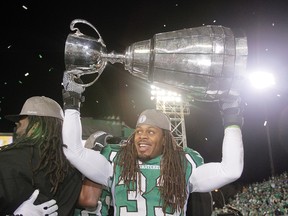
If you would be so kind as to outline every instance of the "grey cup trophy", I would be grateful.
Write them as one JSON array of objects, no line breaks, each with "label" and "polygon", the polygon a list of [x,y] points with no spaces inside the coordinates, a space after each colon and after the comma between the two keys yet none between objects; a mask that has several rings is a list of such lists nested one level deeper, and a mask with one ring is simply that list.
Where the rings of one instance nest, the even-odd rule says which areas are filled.
[{"label": "grey cup trophy", "polygon": [[[219,99],[223,95],[229,92],[235,79],[240,79],[245,75],[248,52],[246,37],[235,37],[231,29],[226,27],[210,25],[155,34],[152,39],[136,42],[127,47],[123,54],[119,54],[112,52],[108,54],[105,44],[96,28],[86,20],[76,19],[71,22],[70,29],[77,32],[68,34],[65,46],[65,60],[66,70],[71,71],[77,76],[81,76],[85,74],[95,73],[99,74],[93,82],[86,84],[82,84],[85,88],[91,85],[98,79],[108,63],[121,63],[130,74],[144,80],[161,86],[183,91],[197,100],[204,101],[214,101]],[[85,24],[91,27],[98,35],[98,39],[82,34],[79,29],[74,27],[77,23]]]}]

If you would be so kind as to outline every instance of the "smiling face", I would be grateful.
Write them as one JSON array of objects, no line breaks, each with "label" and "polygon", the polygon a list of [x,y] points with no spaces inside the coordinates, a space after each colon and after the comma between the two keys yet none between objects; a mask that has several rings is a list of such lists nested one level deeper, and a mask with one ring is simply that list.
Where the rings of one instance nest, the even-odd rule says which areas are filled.
[{"label": "smiling face", "polygon": [[143,124],[138,126],[137,127],[135,131],[134,145],[135,145],[138,154],[138,158],[143,161],[146,161],[156,157],[162,154],[163,153],[164,141],[163,130],[157,127],[152,126]]}]

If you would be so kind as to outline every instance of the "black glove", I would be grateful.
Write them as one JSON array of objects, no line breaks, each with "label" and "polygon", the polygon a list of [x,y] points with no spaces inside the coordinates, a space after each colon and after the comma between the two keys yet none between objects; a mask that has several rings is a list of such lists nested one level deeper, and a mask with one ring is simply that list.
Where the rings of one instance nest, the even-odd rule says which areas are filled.
[{"label": "black glove", "polygon": [[225,128],[232,125],[237,125],[241,128],[242,127],[244,123],[243,112],[244,108],[243,104],[239,95],[229,95],[219,100],[220,112],[221,112],[223,124],[224,128]]},{"label": "black glove", "polygon": [[82,94],[85,90],[85,88],[81,86],[81,83],[83,83],[81,79],[75,75],[74,75],[73,71],[65,71],[63,77],[63,84],[64,88],[62,92],[63,102],[63,109],[75,109],[79,111],[80,111],[80,107],[82,102],[84,102],[85,99],[83,95],[82,97]]}]

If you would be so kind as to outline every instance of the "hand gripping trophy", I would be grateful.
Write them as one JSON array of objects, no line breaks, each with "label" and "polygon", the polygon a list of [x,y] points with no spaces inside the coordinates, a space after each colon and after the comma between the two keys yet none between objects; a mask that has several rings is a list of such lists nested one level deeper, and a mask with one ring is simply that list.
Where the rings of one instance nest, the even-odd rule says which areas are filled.
[{"label": "hand gripping trophy", "polygon": [[[184,91],[195,99],[202,101],[216,101],[223,95],[227,94],[231,90],[233,81],[241,78],[245,75],[248,52],[246,37],[235,37],[231,29],[223,26],[210,25],[155,34],[152,39],[136,42],[127,47],[123,54],[118,54],[113,52],[108,53],[104,42],[101,36],[95,27],[85,20],[79,19],[74,19],[70,25],[70,29],[75,33],[70,33],[67,38],[65,45],[65,65],[67,70],[79,77],[86,74],[98,73],[98,76],[91,82],[87,84],[78,84],[84,87],[91,86],[98,79],[108,63],[121,63],[130,74],[146,81],[178,90]],[[74,25],[81,23],[90,26],[97,34],[99,39],[84,34]]]}]

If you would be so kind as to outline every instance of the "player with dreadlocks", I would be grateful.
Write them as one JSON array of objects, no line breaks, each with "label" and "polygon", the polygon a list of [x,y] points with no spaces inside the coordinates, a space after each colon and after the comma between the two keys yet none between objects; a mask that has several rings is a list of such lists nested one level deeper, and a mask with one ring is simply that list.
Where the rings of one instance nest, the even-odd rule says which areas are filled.
[{"label": "player with dreadlocks", "polygon": [[69,146],[63,151],[70,162],[88,178],[93,181],[109,187],[112,193],[115,216],[143,215],[186,215],[187,202],[189,193],[196,192],[209,192],[237,180],[241,176],[243,169],[243,146],[241,130],[243,119],[240,99],[239,95],[227,97],[219,102],[223,119],[223,124],[225,130],[222,151],[222,162],[204,163],[200,154],[190,148],[178,146],[172,134],[170,119],[163,113],[154,109],[148,109],[141,113],[137,121],[135,131],[124,145],[106,145],[100,153],[84,148],[81,142],[82,129],[80,119],[81,94],[85,91],[82,86],[75,84],[73,74],[65,72],[63,77],[64,91],[64,103],[70,103],[69,108],[64,109],[65,113],[63,128],[63,142]]},{"label": "player with dreadlocks", "polygon": [[[163,143],[165,143],[165,149],[162,143],[157,154],[162,154],[162,158],[159,161],[161,169],[160,170],[159,182],[163,182],[163,185],[159,189],[160,194],[163,201],[163,212],[166,212],[166,208],[170,205],[172,213],[178,210],[183,210],[187,199],[185,174],[187,169],[187,162],[185,159],[185,152],[182,147],[178,146],[169,129],[164,123],[162,127],[158,122],[165,121],[169,122],[168,118],[159,111],[153,110],[147,110],[140,115],[143,116],[148,116],[154,119],[154,124],[150,119],[150,124],[146,122],[149,125],[147,133],[151,134],[159,132],[163,138]],[[131,190],[139,189],[139,193],[147,192],[148,191],[141,191],[141,166],[138,162],[138,160],[142,162],[148,161],[154,158],[154,154],[148,155],[140,148],[146,148],[140,145],[144,145],[145,138],[142,138],[145,131],[141,128],[141,124],[138,120],[136,130],[128,140],[128,143],[121,148],[117,156],[117,160],[114,166],[118,165],[121,169],[120,180],[123,180],[124,184]],[[163,130],[157,130],[151,127],[151,125],[160,127]],[[136,189],[134,184],[138,178],[139,179]],[[195,152],[195,158],[199,158],[196,161],[200,159]],[[132,179],[132,188],[130,188],[131,181]],[[136,144],[141,141],[143,144]],[[160,115],[163,119],[159,118]]]},{"label": "player with dreadlocks", "polygon": [[81,188],[81,173],[72,166],[63,153],[62,129],[63,119],[63,111],[59,104],[50,98],[42,96],[34,96],[26,100],[19,115],[8,115],[6,118],[16,123],[14,143],[4,146],[0,151],[0,215],[4,215],[13,213],[17,207],[30,196],[35,189],[39,189],[39,193],[38,198],[35,203],[38,204],[53,199],[58,203],[58,215],[73,215],[74,205],[78,198]]}]

